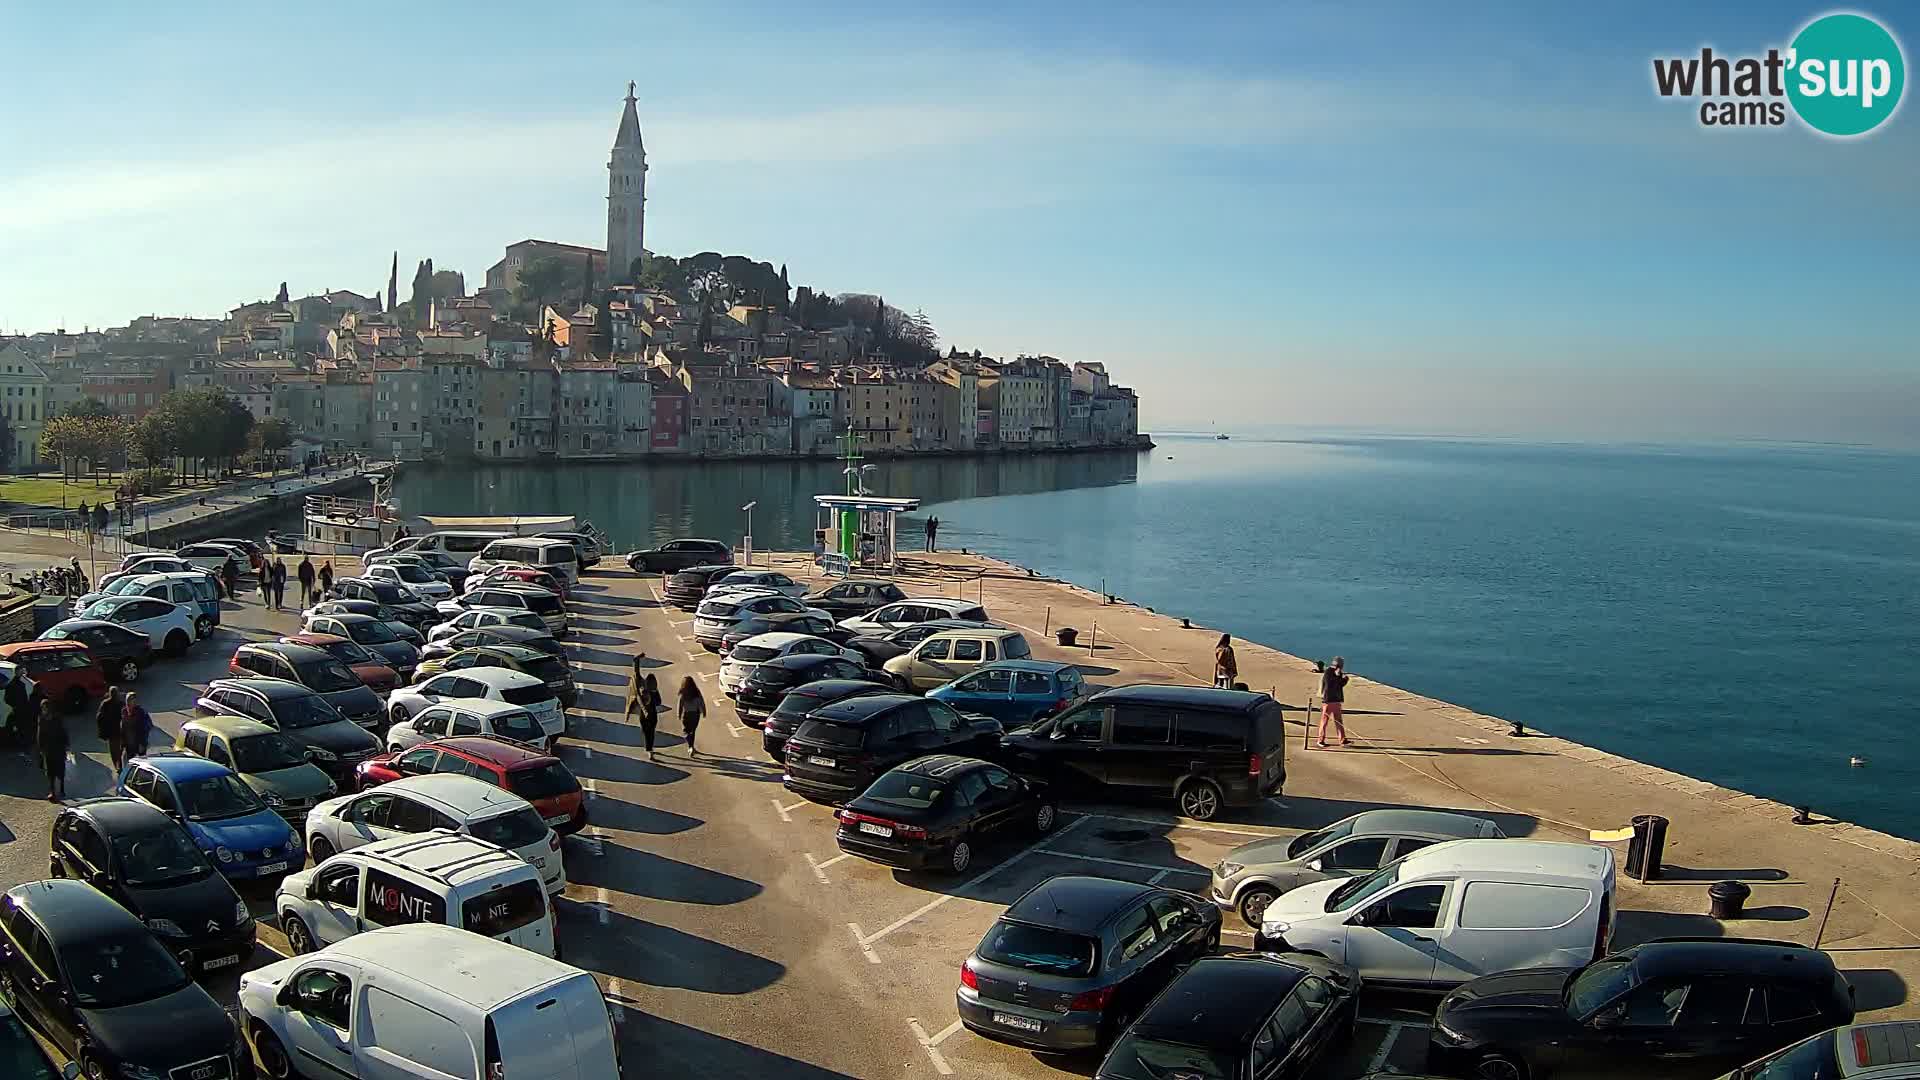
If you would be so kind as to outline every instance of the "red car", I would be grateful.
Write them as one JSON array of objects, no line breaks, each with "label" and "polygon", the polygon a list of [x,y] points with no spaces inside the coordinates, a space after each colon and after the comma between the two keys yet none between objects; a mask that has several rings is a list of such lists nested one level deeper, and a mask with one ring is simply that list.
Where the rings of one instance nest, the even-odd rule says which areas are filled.
[{"label": "red car", "polygon": [[371,757],[356,767],[356,776],[362,789],[412,775],[457,772],[480,779],[527,799],[556,832],[563,835],[578,832],[587,822],[586,804],[580,782],[560,759],[525,745],[487,736],[454,736],[418,745],[408,750]]},{"label": "red car", "polygon": [[320,649],[348,667],[365,685],[376,693],[384,695],[392,691],[399,683],[399,674],[376,654],[347,638],[330,634],[304,632],[280,637],[279,643],[305,645]]},{"label": "red car", "polygon": [[514,579],[536,585],[560,596],[563,601],[569,600],[569,592],[565,583],[550,573],[530,567],[516,566],[505,566],[489,571],[484,579],[495,580],[503,578]]},{"label": "red car", "polygon": [[87,647],[79,641],[49,640],[17,642],[0,646],[0,660],[12,663],[36,685],[45,697],[63,707],[76,710],[84,707],[89,699],[106,694],[107,684],[104,672]]}]

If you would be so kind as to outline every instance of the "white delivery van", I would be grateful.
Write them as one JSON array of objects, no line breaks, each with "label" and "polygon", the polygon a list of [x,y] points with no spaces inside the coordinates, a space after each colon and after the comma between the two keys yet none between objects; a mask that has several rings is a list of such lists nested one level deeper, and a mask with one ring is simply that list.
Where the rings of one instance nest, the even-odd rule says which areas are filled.
[{"label": "white delivery van", "polygon": [[1281,895],[1266,908],[1255,948],[1315,953],[1356,968],[1369,983],[1444,989],[1493,972],[1540,967],[1580,967],[1608,952],[1614,921],[1614,866],[1610,850],[1596,845],[1516,839],[1465,839],[1436,844],[1395,861],[1364,877],[1316,882]]},{"label": "white delivery van", "polygon": [[622,1075],[608,1005],[592,975],[560,961],[450,926],[421,923],[364,932],[314,953],[279,961],[242,975],[238,994],[246,1034],[269,1076],[355,1076],[372,1080],[539,1078],[543,1080],[616,1080]]},{"label": "white delivery van", "polygon": [[535,537],[497,539],[484,547],[469,563],[469,572],[474,575],[482,575],[501,566],[525,565],[551,574],[569,587],[577,583],[580,573],[577,550],[573,544],[565,540]]},{"label": "white delivery van", "polygon": [[292,951],[302,954],[378,927],[424,922],[455,926],[549,956],[557,955],[554,923],[541,873],[521,858],[497,846],[443,829],[386,839],[332,856],[321,864],[286,877],[280,886],[274,903]]}]

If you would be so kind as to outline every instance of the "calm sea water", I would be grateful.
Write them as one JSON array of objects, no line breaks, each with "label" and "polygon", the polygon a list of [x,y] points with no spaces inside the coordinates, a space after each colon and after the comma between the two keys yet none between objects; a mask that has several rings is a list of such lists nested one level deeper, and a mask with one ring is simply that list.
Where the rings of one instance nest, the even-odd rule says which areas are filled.
[{"label": "calm sea water", "polygon": [[[942,520],[941,545],[984,551],[1304,656],[1345,655],[1355,672],[1639,759],[1910,837],[1920,837],[1920,740],[1920,661],[1912,637],[1920,604],[1920,457],[1833,447],[1605,447],[1413,438],[1189,439],[1165,436],[1151,454],[882,464],[868,479],[880,493],[920,496]],[[625,547],[692,533],[738,541],[749,499],[759,547],[805,548],[812,539],[811,494],[842,489],[838,465],[815,463],[410,471],[397,491],[407,513],[569,512],[594,519]]]}]

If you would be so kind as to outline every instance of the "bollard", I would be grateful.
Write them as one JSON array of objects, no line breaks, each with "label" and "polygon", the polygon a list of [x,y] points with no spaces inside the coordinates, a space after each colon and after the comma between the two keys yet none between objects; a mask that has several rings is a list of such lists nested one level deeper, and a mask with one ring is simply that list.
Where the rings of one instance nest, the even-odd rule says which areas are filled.
[{"label": "bollard", "polygon": [[1742,919],[1744,903],[1751,894],[1750,887],[1738,881],[1721,881],[1709,887],[1710,908],[1709,915],[1713,918],[1721,920]]},{"label": "bollard", "polygon": [[1043,625],[1043,637],[1050,632],[1050,605],[1046,607],[1045,622]]},{"label": "bollard", "polygon": [[1070,647],[1074,645],[1077,637],[1077,632],[1075,628],[1063,626],[1056,634],[1056,640],[1061,647]]}]

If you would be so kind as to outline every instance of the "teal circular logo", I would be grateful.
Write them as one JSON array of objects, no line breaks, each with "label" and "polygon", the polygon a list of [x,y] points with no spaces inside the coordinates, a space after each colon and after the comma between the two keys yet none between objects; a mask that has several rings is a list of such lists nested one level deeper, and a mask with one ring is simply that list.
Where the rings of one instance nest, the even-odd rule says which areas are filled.
[{"label": "teal circular logo", "polygon": [[1793,109],[1804,122],[1822,133],[1843,137],[1861,135],[1876,128],[1896,111],[1904,88],[1904,58],[1897,40],[1878,22],[1858,14],[1842,13],[1823,16],[1806,25],[1793,40],[1789,53],[1790,78],[1787,90]]}]

